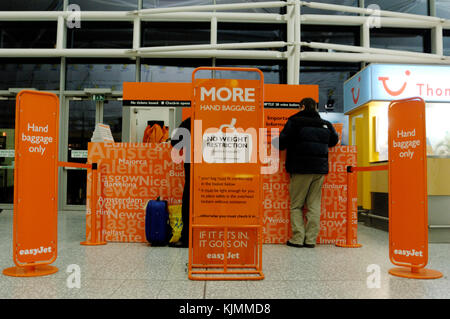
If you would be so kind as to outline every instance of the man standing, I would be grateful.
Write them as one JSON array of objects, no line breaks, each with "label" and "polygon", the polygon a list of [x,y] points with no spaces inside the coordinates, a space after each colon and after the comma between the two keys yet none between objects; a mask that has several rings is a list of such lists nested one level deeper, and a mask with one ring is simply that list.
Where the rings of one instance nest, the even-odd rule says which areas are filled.
[{"label": "man standing", "polygon": [[[290,175],[290,210],[292,237],[287,243],[288,246],[314,248],[320,228],[321,202],[321,191],[325,173],[328,174],[328,148],[337,145],[339,137],[331,123],[321,118],[318,112],[317,103],[311,98],[305,98],[300,103],[299,112],[289,118],[280,134],[279,145],[280,150],[287,149],[286,160],[286,170]],[[305,203],[307,208],[306,219],[306,227],[304,223],[302,209]]]}]

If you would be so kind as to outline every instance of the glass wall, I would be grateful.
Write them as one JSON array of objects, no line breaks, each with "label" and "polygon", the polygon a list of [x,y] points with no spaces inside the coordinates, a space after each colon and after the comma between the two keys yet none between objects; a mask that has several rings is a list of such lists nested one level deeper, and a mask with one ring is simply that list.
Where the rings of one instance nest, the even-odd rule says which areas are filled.
[{"label": "glass wall", "polygon": [[[360,27],[338,26],[312,25],[305,25],[301,27],[301,41],[310,42],[316,42],[337,44],[346,45],[352,45],[356,46],[360,45]],[[302,47],[302,51],[327,51],[325,50],[315,49],[304,47]]]},{"label": "glass wall", "polygon": [[[95,128],[96,108],[95,102],[91,100],[83,100],[81,101],[69,101],[68,145],[68,161],[71,162],[86,163],[86,158],[82,151],[87,151],[88,147],[88,142],[90,142],[93,132]],[[66,204],[71,205],[85,205],[86,201],[86,182],[87,174],[86,170],[76,169],[69,169],[67,172],[67,199]]]},{"label": "glass wall", "polygon": [[108,100],[108,99],[104,101],[103,108],[103,123],[104,123],[109,125],[115,142],[122,142],[122,101],[118,100]]},{"label": "glass wall", "polygon": [[137,0],[106,0],[108,1],[102,0],[70,0],[68,4],[75,4],[79,6],[81,10],[90,11],[127,11],[136,10],[138,2]]},{"label": "glass wall", "polygon": [[403,50],[413,52],[420,52],[431,53],[431,31],[428,29],[412,29],[390,28],[372,28],[370,31],[370,43],[371,47],[376,48],[399,50]]},{"label": "glass wall", "polygon": [[80,28],[67,28],[67,48],[132,48],[133,30],[133,25],[129,22],[106,22],[80,21]]},{"label": "glass wall", "polygon": [[15,100],[0,100],[0,204],[13,204],[14,184],[14,156],[15,122]]},{"label": "glass wall", "polygon": [[[239,0],[143,0],[143,8],[153,8],[172,7],[181,6],[202,5],[225,4],[239,3],[243,3],[245,1]],[[256,8],[252,9],[248,9],[236,10],[233,11],[244,12],[269,13],[278,13],[283,12],[283,9],[277,8]],[[267,2],[267,0],[246,0],[245,2]]]},{"label": "glass wall", "polygon": [[[286,24],[268,24],[252,23],[248,24],[238,23],[218,23],[217,39],[217,43],[228,43],[251,42],[262,42],[281,41],[287,37]],[[285,51],[285,48],[278,48],[275,50]],[[268,51],[272,49],[264,49]]]},{"label": "glass wall", "polygon": [[10,88],[33,88],[41,90],[59,90],[60,82],[60,59],[14,59],[2,58],[0,61],[0,90],[6,90]]},{"label": "glass wall", "polygon": [[450,19],[450,1],[446,0],[435,0],[436,12],[436,16],[447,19]]},{"label": "glass wall", "polygon": [[63,0],[40,0],[36,1],[24,0],[15,0],[13,1],[0,1],[0,11],[58,11],[63,9]]},{"label": "glass wall", "polygon": [[210,44],[210,22],[142,22],[142,47],[161,46],[181,45],[198,44]]},{"label": "glass wall", "polygon": [[214,3],[214,0],[143,0],[143,8],[154,8],[173,7],[180,6],[199,5],[209,5]]},{"label": "glass wall", "polygon": [[212,59],[141,59],[141,82],[192,82],[192,73],[195,68],[205,66],[212,66]]},{"label": "glass wall", "polygon": [[129,59],[122,59],[118,60],[114,59],[91,59],[87,60],[83,59],[67,59],[66,82],[66,90],[82,90],[85,88],[110,88],[113,90],[122,90],[123,86],[123,82],[134,82],[136,78],[136,66],[134,61]]},{"label": "glass wall", "polygon": [[0,24],[0,48],[54,48],[56,45],[57,23],[53,21],[23,21],[19,22],[13,21],[2,21]]},{"label": "glass wall", "polygon": [[[315,9],[307,7],[302,7],[301,9],[301,13],[304,14],[319,14],[324,15],[322,14],[339,15],[355,15],[357,14],[339,11],[325,10]],[[311,1],[313,2],[317,2],[329,4],[334,4],[338,5],[351,6],[358,7],[359,5],[359,1],[357,0],[323,0],[319,1]]]},{"label": "glass wall", "polygon": [[443,54],[447,56],[450,56],[450,30],[443,30]]},{"label": "glass wall", "polygon": [[394,0],[396,1],[388,0],[365,0],[364,2],[366,7],[373,6],[379,6],[380,10],[384,10],[400,12],[407,13],[424,15],[428,15],[429,9],[428,0]]},{"label": "glass wall", "polygon": [[[263,72],[264,76],[264,83],[271,84],[286,84],[287,80],[287,61],[267,60],[236,60],[216,59],[216,66],[221,67],[235,67],[254,68],[258,68]],[[219,79],[222,75],[224,78],[230,78],[229,72],[221,72],[217,75]],[[249,74],[245,75],[250,79],[260,79],[256,74]]]},{"label": "glass wall", "polygon": [[312,84],[319,85],[319,112],[334,112],[343,113],[343,86],[344,82],[360,70],[359,64],[336,63],[308,62],[304,62],[301,64],[300,75],[300,84]]}]

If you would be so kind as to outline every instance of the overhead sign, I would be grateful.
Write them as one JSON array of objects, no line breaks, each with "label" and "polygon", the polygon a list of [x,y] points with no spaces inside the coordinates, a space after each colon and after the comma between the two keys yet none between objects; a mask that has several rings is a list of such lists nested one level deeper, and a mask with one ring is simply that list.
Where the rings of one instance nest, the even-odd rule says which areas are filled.
[{"label": "overhead sign", "polygon": [[105,96],[100,94],[94,94],[92,97],[93,100],[96,101],[103,101],[105,100]]},{"label": "overhead sign", "polygon": [[13,149],[2,149],[4,150],[0,150],[0,157],[4,157],[9,158],[15,157],[15,150]]},{"label": "overhead sign", "polygon": [[190,107],[191,103],[190,99],[191,93],[191,83],[177,83],[155,82],[123,82],[123,106],[126,107],[150,106],[157,107]]},{"label": "overhead sign", "polygon": [[401,64],[397,65],[385,64],[371,64],[344,83],[344,111],[347,112],[366,103],[371,100],[388,101],[414,97],[417,96],[428,102],[445,102],[450,101],[450,86],[447,81],[450,70],[450,66],[416,65],[405,65]]},{"label": "overhead sign", "polygon": [[[19,267],[46,265],[51,263],[56,259],[57,253],[57,195],[58,177],[57,172],[58,150],[59,101],[56,94],[23,90],[17,95],[16,104],[16,115],[14,197],[13,253],[14,262]],[[14,276],[14,269],[10,274]]]},{"label": "overhead sign", "polygon": [[372,100],[371,88],[372,84],[371,71],[371,65],[355,75],[347,81],[344,85],[344,112],[347,112]]}]

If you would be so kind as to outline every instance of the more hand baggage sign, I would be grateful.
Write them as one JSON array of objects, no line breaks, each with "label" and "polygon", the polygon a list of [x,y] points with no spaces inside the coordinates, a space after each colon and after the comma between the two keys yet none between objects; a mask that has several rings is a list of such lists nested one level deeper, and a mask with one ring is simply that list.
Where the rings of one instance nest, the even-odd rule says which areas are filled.
[{"label": "more hand baggage sign", "polygon": [[[196,280],[244,279],[255,280],[263,278],[261,261],[262,243],[262,193],[261,164],[258,151],[260,131],[263,127],[263,91],[264,85],[262,72],[257,69],[225,68],[199,68],[193,71],[193,87],[191,151],[191,193],[189,278]],[[222,79],[195,79],[196,72],[204,70],[250,72],[257,75],[260,80]],[[201,274],[212,274],[217,275],[212,277],[202,277]],[[206,267],[206,271],[196,269]]]}]

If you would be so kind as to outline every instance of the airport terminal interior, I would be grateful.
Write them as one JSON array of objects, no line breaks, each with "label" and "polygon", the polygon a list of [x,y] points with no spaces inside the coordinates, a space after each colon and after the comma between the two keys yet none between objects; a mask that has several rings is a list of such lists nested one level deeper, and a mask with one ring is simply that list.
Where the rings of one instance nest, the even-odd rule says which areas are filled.
[{"label": "airport terminal interior", "polygon": [[[14,239],[23,219],[15,220],[16,191],[15,174],[20,163],[17,159],[20,115],[16,112],[22,92],[39,92],[57,98],[58,129],[56,158],[60,163],[56,169],[57,214],[57,258],[52,263],[59,271],[50,275],[23,278],[0,274],[0,299],[450,299],[450,84],[446,84],[450,68],[450,0],[349,0],[283,1],[245,0],[1,0],[0,5],[0,271],[14,266],[14,257],[23,258]],[[288,173],[281,171],[255,193],[270,203],[263,203],[258,211],[264,218],[264,244],[260,250],[263,280],[191,280],[188,275],[189,248],[152,246],[141,237],[137,242],[129,242],[114,235],[118,230],[137,235],[134,226],[145,223],[142,217],[123,229],[123,220],[111,218],[107,244],[95,246],[79,245],[93,238],[90,216],[93,188],[92,148],[107,150],[110,144],[127,149],[148,143],[145,136],[152,125],[161,125],[167,147],[149,146],[149,152],[159,160],[170,154],[168,138],[194,108],[190,93],[193,73],[198,67],[259,69],[264,78],[264,97],[259,97],[265,111],[265,125],[282,128],[287,118],[296,112],[300,98],[313,97],[318,104],[319,114],[336,128],[340,137],[339,145],[330,154],[330,173],[336,180],[325,182],[322,235],[330,235],[313,248],[287,247],[289,215]],[[422,142],[424,167],[405,176],[415,182],[421,178],[423,200],[419,206],[403,212],[406,224],[415,226],[410,238],[422,238],[429,249],[425,268],[442,272],[439,279],[411,279],[391,275],[392,232],[402,233],[406,241],[409,233],[391,221],[390,155],[388,109],[396,100],[418,98],[424,111]],[[165,163],[171,170],[165,185],[172,193],[171,203],[181,204],[183,167]],[[356,172],[355,193],[338,193],[349,185],[347,165],[367,170]],[[221,83],[233,77],[233,70],[213,71],[210,76]],[[345,238],[349,229],[341,225],[352,213],[356,233]],[[151,173],[140,179],[140,187],[155,190]],[[343,241],[352,240],[362,245],[356,248],[337,247],[338,234]],[[27,213],[52,218],[47,209]],[[224,116],[225,126],[232,127],[237,119]],[[241,74],[239,79],[254,83],[256,77]],[[417,200],[416,196],[403,193],[403,200]],[[327,220],[340,223],[342,228],[332,228]],[[34,180],[26,186],[39,188],[39,182]],[[420,135],[419,128],[414,128],[408,135]],[[154,199],[136,197],[136,203]],[[237,118],[239,125],[250,117]]]}]

